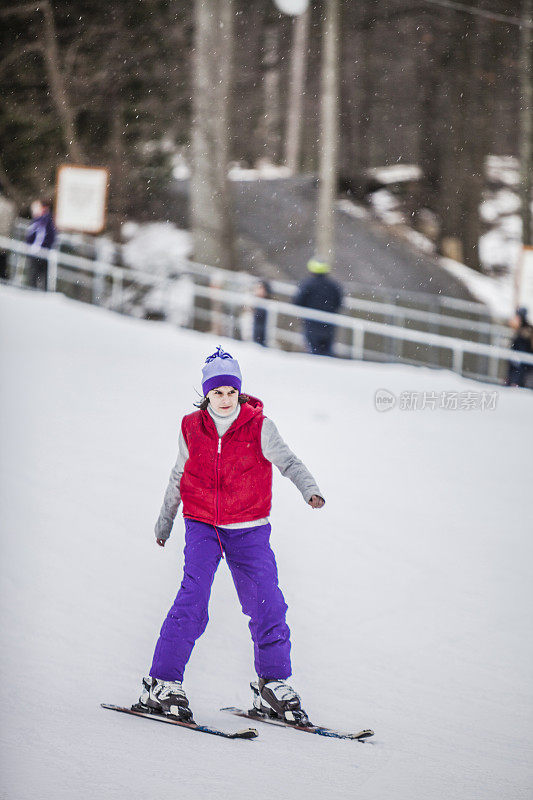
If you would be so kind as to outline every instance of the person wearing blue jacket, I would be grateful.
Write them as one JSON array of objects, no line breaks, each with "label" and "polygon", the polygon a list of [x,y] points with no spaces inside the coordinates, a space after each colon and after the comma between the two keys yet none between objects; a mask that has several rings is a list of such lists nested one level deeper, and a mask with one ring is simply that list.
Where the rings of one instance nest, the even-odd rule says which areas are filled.
[{"label": "person wearing blue jacket", "polygon": [[[318,310],[336,313],[341,306],[343,297],[340,285],[329,276],[330,265],[313,258],[307,263],[307,269],[312,274],[302,282],[294,299],[295,304],[301,306]],[[334,324],[304,318],[304,331],[309,353],[331,356],[335,332]]]},{"label": "person wearing blue jacket", "polygon": [[[511,342],[511,349],[515,351],[533,354],[533,327],[528,319],[528,310],[524,307],[517,308],[514,316],[510,321],[510,327],[514,330],[514,335]],[[524,387],[531,388],[531,377],[533,372],[533,368],[529,364],[513,361],[509,362],[507,378],[505,382],[507,386]]]},{"label": "person wearing blue jacket", "polygon": [[[27,230],[25,241],[35,247],[50,249],[54,247],[56,236],[56,230],[52,216],[51,202],[47,200],[39,200],[32,203],[32,216],[34,220]],[[30,256],[29,274],[28,285],[45,291],[47,287],[47,278],[48,264],[47,259],[38,255]]]}]

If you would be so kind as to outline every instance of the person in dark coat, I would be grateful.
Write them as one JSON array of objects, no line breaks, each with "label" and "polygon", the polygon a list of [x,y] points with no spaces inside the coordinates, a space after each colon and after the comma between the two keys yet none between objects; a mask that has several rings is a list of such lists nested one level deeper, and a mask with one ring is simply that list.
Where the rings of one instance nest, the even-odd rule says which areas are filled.
[{"label": "person in dark coat", "polygon": [[[266,346],[266,328],[268,311],[264,308],[256,307],[253,313],[253,341],[263,346]],[[255,296],[265,299],[270,299],[271,295],[270,283],[263,279],[259,281],[254,289]]]},{"label": "person in dark coat", "polygon": [[[42,248],[53,249],[56,238],[56,229],[53,221],[50,201],[41,199],[32,203],[32,216],[34,220],[27,230],[25,239],[26,243]],[[48,260],[40,256],[30,256],[28,285],[46,291],[47,283]]]},{"label": "person in dark coat", "polygon": [[[533,352],[533,328],[528,319],[526,308],[522,307],[516,309],[516,313],[509,323],[511,327],[515,332],[511,343],[511,350],[532,354]],[[533,370],[530,364],[511,361],[509,364],[506,385],[522,387],[529,385],[529,377]]]},{"label": "person in dark coat", "polygon": [[[328,312],[335,313],[339,310],[342,302],[342,291],[340,285],[329,276],[330,265],[313,258],[308,262],[307,267],[311,275],[302,282],[294,299],[296,305]],[[304,319],[304,330],[309,353],[331,356],[335,332],[335,326],[329,323],[312,320]]]}]

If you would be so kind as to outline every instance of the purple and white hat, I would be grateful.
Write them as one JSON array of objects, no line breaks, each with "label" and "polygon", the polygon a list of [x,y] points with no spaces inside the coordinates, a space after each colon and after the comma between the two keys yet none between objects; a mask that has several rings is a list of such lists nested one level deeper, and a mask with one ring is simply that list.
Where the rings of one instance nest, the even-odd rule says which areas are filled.
[{"label": "purple and white hat", "polygon": [[215,352],[207,358],[204,366],[202,369],[202,387],[204,398],[212,389],[222,386],[233,386],[240,394],[242,381],[242,377],[238,361],[218,346]]}]

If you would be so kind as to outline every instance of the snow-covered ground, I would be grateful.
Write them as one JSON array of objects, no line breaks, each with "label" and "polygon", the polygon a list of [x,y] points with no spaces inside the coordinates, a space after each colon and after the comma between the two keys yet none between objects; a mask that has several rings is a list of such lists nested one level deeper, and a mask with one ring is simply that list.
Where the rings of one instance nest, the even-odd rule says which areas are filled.
[{"label": "snow-covered ground", "polygon": [[[532,796],[533,541],[530,528],[533,395],[518,389],[499,389],[496,406],[483,410],[391,410],[380,414],[373,405],[376,389],[400,393],[495,391],[443,371],[343,362],[282,353],[124,317],[55,296],[0,288],[1,381],[0,408],[0,504],[2,519],[2,667],[0,796],[9,800],[139,800],[193,798],[364,798],[368,800],[525,800]],[[159,627],[177,589],[182,565],[183,521],[179,516],[167,548],[156,547],[152,530],[175,454],[179,419],[192,408],[202,362],[219,342],[240,359],[246,389],[264,399],[266,413],[315,475],[328,502],[322,511],[310,509],[290,482],[275,474],[273,538],[293,636],[293,682],[313,719],[346,729],[372,726],[377,736],[366,744],[326,739],[260,725],[260,738],[253,742],[228,741],[101,710],[100,701],[129,704],[138,697],[140,676],[148,670]],[[243,722],[217,711],[222,704],[248,705],[253,668],[249,633],[224,563],[215,578],[209,627],[194,651],[184,682],[198,720],[237,730]]]}]

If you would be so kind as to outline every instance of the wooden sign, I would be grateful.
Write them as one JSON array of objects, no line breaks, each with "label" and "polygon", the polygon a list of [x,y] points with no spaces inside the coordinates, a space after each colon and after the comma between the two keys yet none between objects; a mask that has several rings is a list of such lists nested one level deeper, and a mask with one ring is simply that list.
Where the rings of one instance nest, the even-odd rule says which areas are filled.
[{"label": "wooden sign", "polygon": [[109,178],[108,168],[64,165],[58,169],[56,187],[56,201],[54,218],[56,226],[59,230],[97,234],[103,231],[106,224],[107,198]]}]

